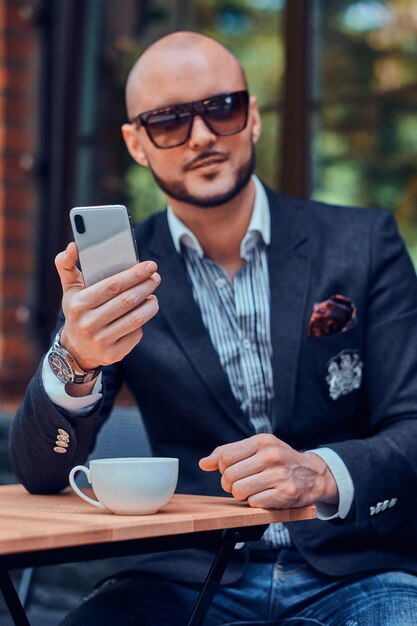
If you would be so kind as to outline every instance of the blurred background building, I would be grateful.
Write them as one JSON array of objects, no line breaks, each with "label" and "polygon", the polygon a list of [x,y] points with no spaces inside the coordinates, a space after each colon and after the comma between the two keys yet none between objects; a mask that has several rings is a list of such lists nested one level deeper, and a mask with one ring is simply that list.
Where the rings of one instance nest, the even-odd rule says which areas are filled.
[{"label": "blurred background building", "polygon": [[413,259],[417,262],[417,2],[410,0],[145,0],[0,0],[0,177],[0,411],[11,413],[49,340],[60,298],[60,288],[52,259],[70,238],[68,212],[73,205],[126,203],[137,220],[163,207],[163,199],[148,171],[133,164],[123,144],[119,128],[125,120],[124,83],[131,64],[141,50],[159,36],[180,29],[193,29],[216,37],[234,51],[246,69],[251,93],[258,95],[265,130],[257,147],[258,172],[269,185],[286,193],[338,203],[385,208],[395,212]]}]

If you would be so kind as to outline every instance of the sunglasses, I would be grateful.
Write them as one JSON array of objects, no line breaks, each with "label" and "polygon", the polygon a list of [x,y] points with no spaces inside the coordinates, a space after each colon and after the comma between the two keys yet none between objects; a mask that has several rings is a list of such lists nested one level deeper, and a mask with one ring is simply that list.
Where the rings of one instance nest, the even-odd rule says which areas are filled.
[{"label": "sunglasses", "polygon": [[132,119],[131,124],[135,123],[138,127],[143,126],[149,138],[156,147],[162,149],[174,148],[186,143],[191,134],[194,117],[197,115],[202,118],[209,130],[217,136],[227,136],[239,133],[247,126],[249,95],[247,90],[234,92],[222,94],[188,103],[172,105],[142,113]]}]

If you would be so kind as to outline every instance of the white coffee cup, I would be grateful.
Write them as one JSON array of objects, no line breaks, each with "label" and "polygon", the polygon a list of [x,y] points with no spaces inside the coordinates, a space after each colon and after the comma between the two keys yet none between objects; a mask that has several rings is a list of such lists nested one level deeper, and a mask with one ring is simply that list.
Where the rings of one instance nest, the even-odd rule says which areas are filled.
[{"label": "white coffee cup", "polygon": [[[82,465],[75,466],[70,472],[69,481],[72,488],[82,499],[97,507],[106,508],[114,513],[124,515],[142,515],[155,513],[170,500],[176,488],[178,476],[178,458],[173,458],[144,457],[142,458],[121,458],[97,459],[89,462],[90,469]],[[95,493],[97,500],[91,498],[82,491],[75,482],[75,474],[80,471],[84,472]]]}]

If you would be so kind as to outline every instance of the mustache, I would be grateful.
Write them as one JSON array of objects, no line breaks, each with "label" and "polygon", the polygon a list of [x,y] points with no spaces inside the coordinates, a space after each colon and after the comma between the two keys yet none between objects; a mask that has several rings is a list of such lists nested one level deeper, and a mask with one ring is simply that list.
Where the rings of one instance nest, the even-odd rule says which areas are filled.
[{"label": "mustache", "polygon": [[184,172],[194,168],[199,165],[203,161],[209,158],[219,158],[225,161],[228,157],[228,153],[224,152],[208,150],[201,153],[196,157],[189,162],[184,165]]}]

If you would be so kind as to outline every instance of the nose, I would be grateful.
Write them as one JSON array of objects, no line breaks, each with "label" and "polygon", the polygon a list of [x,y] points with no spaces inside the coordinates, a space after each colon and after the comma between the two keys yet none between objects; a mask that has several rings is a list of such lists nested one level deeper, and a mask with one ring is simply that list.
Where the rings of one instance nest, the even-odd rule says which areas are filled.
[{"label": "nose", "polygon": [[189,147],[192,149],[199,149],[212,146],[217,141],[217,137],[209,128],[205,123],[202,117],[195,115],[193,120],[191,132],[189,139]]}]

